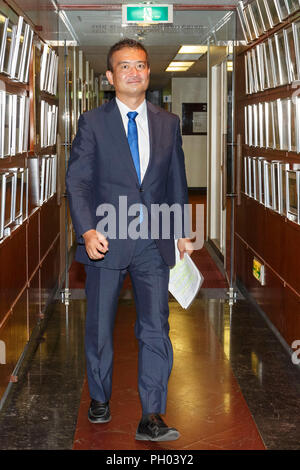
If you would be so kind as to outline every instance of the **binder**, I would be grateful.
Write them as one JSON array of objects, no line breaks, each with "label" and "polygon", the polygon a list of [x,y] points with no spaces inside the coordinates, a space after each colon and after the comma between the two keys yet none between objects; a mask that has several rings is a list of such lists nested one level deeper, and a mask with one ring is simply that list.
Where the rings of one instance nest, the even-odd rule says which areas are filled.
[{"label": "binder", "polygon": [[13,48],[11,66],[10,75],[13,80],[16,76],[17,70],[17,66],[20,59],[19,53],[21,37],[23,25],[23,21],[24,19],[21,15],[18,19],[18,21],[15,38],[15,43]]},{"label": "binder", "polygon": [[1,13],[0,14],[0,62],[0,69],[1,73],[3,70],[3,65],[5,50],[6,46],[7,32],[8,23],[9,21],[7,17]]}]

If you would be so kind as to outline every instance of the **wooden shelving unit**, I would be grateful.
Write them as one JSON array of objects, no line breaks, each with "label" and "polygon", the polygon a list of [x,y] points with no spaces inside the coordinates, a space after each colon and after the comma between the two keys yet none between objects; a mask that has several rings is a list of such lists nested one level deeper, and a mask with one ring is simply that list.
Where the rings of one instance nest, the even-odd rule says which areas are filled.
[{"label": "wooden shelving unit", "polygon": [[[6,75],[0,73],[0,82],[7,93],[27,96],[30,100],[30,118],[28,147],[27,151],[22,153],[0,159],[0,170],[16,167],[28,169],[29,173],[28,183],[29,187],[28,214],[20,225],[11,226],[11,232],[1,240],[0,247],[0,339],[2,347],[2,352],[0,368],[0,400],[3,395],[9,383],[17,380],[16,367],[35,327],[40,323],[44,316],[47,304],[57,286],[61,268],[60,263],[60,228],[59,217],[60,209],[56,191],[43,203],[34,202],[31,198],[33,177],[30,173],[29,159],[40,159],[47,155],[58,155],[57,145],[41,148],[39,144],[40,124],[38,120],[41,97],[50,103],[58,105],[58,96],[51,96],[43,92],[39,94],[39,76],[37,72],[37,65],[38,57],[36,52],[42,41],[35,30],[31,53],[28,83],[19,83],[12,80]],[[1,9],[3,13],[10,16],[11,20],[15,23],[19,15],[5,3],[1,1]],[[40,179],[35,182],[39,188]]]},{"label": "wooden shelving unit", "polygon": [[[280,214],[246,194],[241,187],[240,205],[237,205],[235,221],[235,254],[236,264],[235,269],[237,281],[242,283],[290,346],[294,340],[300,337],[300,279],[299,270],[300,254],[299,250],[300,242],[300,225],[288,219],[287,214]],[[266,161],[278,160],[288,164],[300,163],[300,154],[295,151],[281,150],[251,146],[245,144],[245,123],[244,106],[290,98],[299,89],[300,83],[288,84],[246,95],[245,58],[247,52],[290,25],[300,19],[300,12],[298,11],[240,50],[237,56],[237,67],[239,78],[236,82],[236,133],[242,136],[241,157],[263,157]],[[261,285],[253,275],[253,258],[258,259],[265,267],[265,284]],[[241,173],[236,179],[243,182],[244,176],[243,163],[239,166]]]}]

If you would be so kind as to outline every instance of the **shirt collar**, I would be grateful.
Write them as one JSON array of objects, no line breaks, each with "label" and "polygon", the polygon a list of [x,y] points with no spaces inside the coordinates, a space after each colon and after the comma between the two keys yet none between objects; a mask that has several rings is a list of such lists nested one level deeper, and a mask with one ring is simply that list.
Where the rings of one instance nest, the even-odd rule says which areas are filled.
[{"label": "shirt collar", "polygon": [[144,119],[147,115],[147,111],[146,100],[145,100],[134,110],[131,109],[116,97],[116,101],[120,111],[122,115],[126,116],[127,118],[127,113],[131,111],[136,111],[138,114],[138,116]]}]

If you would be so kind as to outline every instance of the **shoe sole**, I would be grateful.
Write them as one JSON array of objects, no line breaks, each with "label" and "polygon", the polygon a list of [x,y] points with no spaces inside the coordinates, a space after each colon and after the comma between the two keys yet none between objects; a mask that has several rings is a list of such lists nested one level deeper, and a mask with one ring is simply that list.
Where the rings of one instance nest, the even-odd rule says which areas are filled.
[{"label": "shoe sole", "polygon": [[112,418],[111,417],[110,415],[109,418],[103,419],[105,418],[93,418],[88,415],[88,420],[93,424],[102,424],[110,422]]},{"label": "shoe sole", "polygon": [[179,432],[171,431],[170,432],[164,435],[165,436],[160,436],[156,438],[151,438],[149,435],[145,434],[136,433],[135,439],[137,440],[144,441],[163,442],[164,441],[172,441],[176,440],[180,437],[180,433]]}]

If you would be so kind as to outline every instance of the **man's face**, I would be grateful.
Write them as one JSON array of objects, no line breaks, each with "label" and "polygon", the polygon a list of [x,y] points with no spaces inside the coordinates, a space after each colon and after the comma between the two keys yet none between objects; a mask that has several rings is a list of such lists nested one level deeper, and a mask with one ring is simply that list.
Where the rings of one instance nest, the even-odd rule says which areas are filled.
[{"label": "man's face", "polygon": [[134,97],[138,98],[144,96],[149,84],[150,70],[147,64],[146,53],[140,49],[126,47],[115,52],[112,57],[112,65],[113,71],[107,71],[106,75],[111,85],[114,85],[117,97],[129,98]]}]

